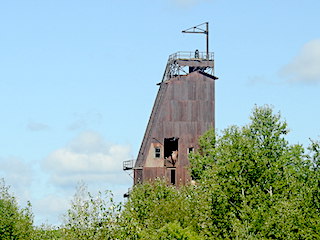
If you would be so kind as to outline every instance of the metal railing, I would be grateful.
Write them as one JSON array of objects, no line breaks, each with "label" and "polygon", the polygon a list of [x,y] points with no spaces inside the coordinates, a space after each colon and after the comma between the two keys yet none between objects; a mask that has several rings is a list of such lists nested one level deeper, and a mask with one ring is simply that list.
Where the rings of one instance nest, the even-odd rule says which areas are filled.
[{"label": "metal railing", "polygon": [[194,51],[196,52],[186,51],[182,51],[174,53],[169,56],[169,60],[167,61],[178,60],[176,59],[185,60],[214,60],[214,54],[213,52],[209,52],[208,57],[206,52],[200,52]]},{"label": "metal railing", "polygon": [[132,170],[133,168],[133,166],[134,160],[127,160],[123,162],[123,170]]},{"label": "metal railing", "polygon": [[213,61],[214,59],[214,54],[213,52],[209,52],[207,57],[207,52],[201,52],[197,51],[193,52],[187,51],[181,51],[172,54],[169,56],[165,71],[163,77],[162,82],[163,82],[169,79],[173,76],[179,75],[183,72],[186,74],[188,74],[184,71],[183,70],[183,66],[179,66],[179,65],[176,60],[184,60],[191,61],[189,60],[202,61]]}]

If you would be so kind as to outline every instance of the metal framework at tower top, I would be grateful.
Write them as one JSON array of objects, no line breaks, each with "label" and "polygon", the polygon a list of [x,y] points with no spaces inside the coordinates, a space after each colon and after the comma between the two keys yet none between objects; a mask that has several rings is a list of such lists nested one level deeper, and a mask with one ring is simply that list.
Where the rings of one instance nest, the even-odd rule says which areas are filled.
[{"label": "metal framework at tower top", "polygon": [[[209,59],[209,22],[205,22],[205,23],[200,24],[190,28],[182,31],[182,33],[190,33],[201,34],[205,34],[206,36],[206,58]],[[202,29],[201,26],[202,26],[205,25],[205,29]]]},{"label": "metal framework at tower top", "polygon": [[206,53],[208,52],[200,52],[196,50],[196,52],[177,52],[169,56],[164,74],[162,79],[162,83],[163,82],[174,77],[186,75],[190,72],[190,68],[192,71],[199,70],[214,76],[214,53],[212,52]]},{"label": "metal framework at tower top", "polygon": [[206,73],[212,75],[216,79],[217,79],[214,75],[214,54],[211,52],[209,52],[209,22],[203,23],[190,28],[182,31],[182,33],[186,33],[205,34],[206,36],[206,52],[200,52],[197,50],[194,52],[178,52],[170,55],[167,63],[165,71],[163,76],[162,81],[163,82],[173,77],[179,76],[186,75],[192,71],[199,70]]}]

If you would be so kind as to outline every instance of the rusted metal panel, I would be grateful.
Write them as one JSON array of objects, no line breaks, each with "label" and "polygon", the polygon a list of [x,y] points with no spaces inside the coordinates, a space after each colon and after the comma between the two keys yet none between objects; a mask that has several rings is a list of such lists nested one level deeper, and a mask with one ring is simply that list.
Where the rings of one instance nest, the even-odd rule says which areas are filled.
[{"label": "rusted metal panel", "polygon": [[143,169],[134,169],[134,184],[138,184],[143,182]]},{"label": "rusted metal panel", "polygon": [[143,181],[151,181],[158,177],[160,178],[165,176],[165,169],[163,166],[162,168],[158,167],[144,167],[143,170]]}]

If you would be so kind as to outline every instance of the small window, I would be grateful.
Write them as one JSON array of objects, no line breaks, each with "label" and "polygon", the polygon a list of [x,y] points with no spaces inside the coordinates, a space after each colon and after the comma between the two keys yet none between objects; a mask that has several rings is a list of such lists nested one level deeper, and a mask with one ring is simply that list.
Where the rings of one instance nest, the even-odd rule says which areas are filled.
[{"label": "small window", "polygon": [[193,151],[194,153],[194,147],[189,147],[187,151],[188,151],[188,154],[192,153]]},{"label": "small window", "polygon": [[161,151],[160,147],[155,147],[155,158],[160,158],[161,156]]}]

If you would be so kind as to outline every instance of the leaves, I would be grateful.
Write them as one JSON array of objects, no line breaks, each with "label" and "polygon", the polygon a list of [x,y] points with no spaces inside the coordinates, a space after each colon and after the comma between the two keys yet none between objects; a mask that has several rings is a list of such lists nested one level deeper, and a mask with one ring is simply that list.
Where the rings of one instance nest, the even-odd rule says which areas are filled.
[{"label": "leaves", "polygon": [[115,232],[116,225],[119,217],[121,206],[120,204],[116,204],[113,199],[112,193],[108,191],[104,193],[99,192],[95,198],[88,190],[84,183],[80,183],[77,190],[71,203],[71,207],[68,211],[65,217],[65,225],[64,227],[67,239],[112,239],[111,237]]},{"label": "leaves", "polygon": [[320,197],[319,190],[320,185],[318,172],[320,143],[314,140],[309,148],[311,152],[310,156],[305,155],[303,147],[299,145],[291,145],[284,139],[288,132],[287,123],[282,121],[280,114],[273,114],[272,108],[268,106],[254,108],[250,123],[243,127],[232,126],[222,131],[221,136],[216,135],[212,129],[199,140],[200,150],[190,157],[192,175],[197,182],[197,189],[204,198],[212,198],[204,204],[212,204],[211,215],[206,215],[214,224],[207,224],[209,232],[215,232],[214,237],[228,238],[232,237],[244,239],[271,238],[297,238],[320,237],[315,230],[306,231],[305,229],[319,229],[319,224],[315,224],[319,220],[319,201]]},{"label": "leaves", "polygon": [[33,216],[31,212],[31,205],[29,202],[27,207],[23,209],[19,208],[17,203],[15,197],[9,193],[9,187],[5,183],[4,179],[0,179],[0,238],[4,240],[9,239],[31,239],[33,231],[33,226],[32,228],[33,220]]}]

